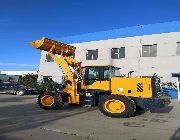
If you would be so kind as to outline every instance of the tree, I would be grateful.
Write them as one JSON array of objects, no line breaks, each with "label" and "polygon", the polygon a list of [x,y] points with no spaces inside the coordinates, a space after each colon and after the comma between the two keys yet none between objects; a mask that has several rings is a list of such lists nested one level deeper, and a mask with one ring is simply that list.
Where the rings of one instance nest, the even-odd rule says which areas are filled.
[{"label": "tree", "polygon": [[38,75],[32,74],[26,74],[25,76],[21,76],[18,81],[18,83],[19,83],[32,88],[37,88],[38,90],[39,85],[37,81]]},{"label": "tree", "polygon": [[40,83],[37,82],[38,75],[30,74],[28,74],[19,78],[18,83],[19,83],[32,88],[36,88],[38,90],[43,92],[44,91],[54,91],[58,89],[59,88],[59,84],[55,82],[50,78],[46,78]]}]

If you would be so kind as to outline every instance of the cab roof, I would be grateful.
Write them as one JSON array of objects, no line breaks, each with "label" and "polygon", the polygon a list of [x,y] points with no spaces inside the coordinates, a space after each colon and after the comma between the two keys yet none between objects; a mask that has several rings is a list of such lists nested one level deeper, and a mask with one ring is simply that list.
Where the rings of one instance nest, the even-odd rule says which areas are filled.
[{"label": "cab roof", "polygon": [[87,67],[112,67],[120,69],[120,68],[115,66],[109,65],[88,65],[86,66],[82,66],[82,68]]}]

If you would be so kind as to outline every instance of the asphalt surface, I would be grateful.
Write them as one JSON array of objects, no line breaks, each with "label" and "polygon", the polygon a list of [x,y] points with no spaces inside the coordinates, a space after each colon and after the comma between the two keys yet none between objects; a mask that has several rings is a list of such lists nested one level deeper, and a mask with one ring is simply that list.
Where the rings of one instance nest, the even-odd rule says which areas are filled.
[{"label": "asphalt surface", "polygon": [[141,112],[132,117],[128,118],[111,118],[107,117],[100,113],[97,108],[79,107],[71,107],[67,105],[61,110],[52,111],[50,110],[43,110],[38,107],[36,103],[37,96],[35,95],[18,96],[14,95],[6,95],[0,94],[0,140],[51,140],[93,140],[91,139],[100,140],[150,140],[154,139],[163,140],[180,140],[180,101],[174,101],[167,107],[163,109],[158,109],[151,112]]}]

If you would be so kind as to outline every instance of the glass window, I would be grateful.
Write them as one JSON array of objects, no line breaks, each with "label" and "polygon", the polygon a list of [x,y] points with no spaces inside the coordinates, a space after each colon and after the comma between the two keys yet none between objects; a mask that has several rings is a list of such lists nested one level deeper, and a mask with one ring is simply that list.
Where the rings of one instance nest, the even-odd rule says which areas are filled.
[{"label": "glass window", "polygon": [[180,55],[180,42],[177,42],[176,55]]},{"label": "glass window", "polygon": [[98,80],[100,75],[99,74],[99,68],[89,68],[88,75],[88,79],[91,80]]},{"label": "glass window", "polygon": [[180,77],[178,77],[178,82],[180,82]]},{"label": "glass window", "polygon": [[48,53],[46,56],[46,62],[54,62],[54,60]]},{"label": "glass window", "polygon": [[119,68],[111,67],[109,69],[105,69],[104,72],[104,79],[111,79],[109,78],[121,76],[120,73]]},{"label": "glass window", "polygon": [[112,48],[111,51],[111,58],[114,59],[118,59],[125,58],[125,47],[120,47],[122,48]]},{"label": "glass window", "polygon": [[110,70],[108,69],[106,70],[104,70],[104,79],[110,79],[111,77]]},{"label": "glass window", "polygon": [[43,76],[43,80],[44,82],[50,80],[48,79],[52,79],[52,76]]},{"label": "glass window", "polygon": [[143,45],[142,48],[142,57],[156,57],[157,55],[157,44],[153,44],[155,45]]},{"label": "glass window", "polygon": [[98,58],[98,49],[94,50],[87,50],[86,55],[86,60],[97,60]]}]

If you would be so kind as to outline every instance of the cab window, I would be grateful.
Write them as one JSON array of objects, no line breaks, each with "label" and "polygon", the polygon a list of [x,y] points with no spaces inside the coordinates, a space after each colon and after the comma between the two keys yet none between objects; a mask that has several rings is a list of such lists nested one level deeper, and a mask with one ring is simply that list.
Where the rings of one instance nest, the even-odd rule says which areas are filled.
[{"label": "cab window", "polygon": [[85,85],[89,85],[94,83],[96,81],[100,80],[100,68],[98,67],[88,67],[90,68],[86,68],[85,71],[85,77],[84,81]]},{"label": "cab window", "polygon": [[114,67],[110,67],[105,69],[104,70],[104,76],[103,74],[104,78],[105,79],[109,79],[113,77],[117,77],[121,75],[120,74],[119,68]]},{"label": "cab window", "polygon": [[89,80],[98,80],[100,75],[99,74],[99,68],[89,68],[88,77]]}]

